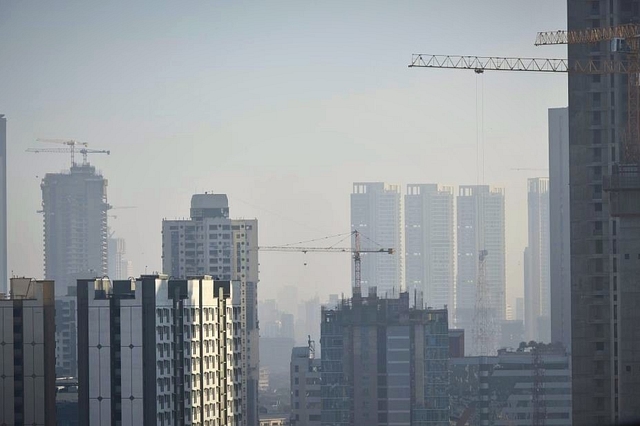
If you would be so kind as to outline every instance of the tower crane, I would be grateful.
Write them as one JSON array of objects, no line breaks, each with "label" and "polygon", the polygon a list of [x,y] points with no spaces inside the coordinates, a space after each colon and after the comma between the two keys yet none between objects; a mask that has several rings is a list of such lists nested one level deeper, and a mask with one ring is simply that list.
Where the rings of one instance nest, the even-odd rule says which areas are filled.
[{"label": "tower crane", "polygon": [[[87,148],[88,143],[84,142],[79,142],[74,140],[52,139],[48,139],[38,138],[37,141],[42,142],[61,144],[67,146],[67,148],[30,148],[26,150],[26,152],[39,153],[69,153],[71,157],[71,165],[72,167],[76,165],[75,158],[75,153],[78,152],[83,155],[83,161],[82,165],[88,165],[87,156],[89,154],[105,154],[110,155],[110,150],[96,150]],[[81,147],[78,150],[77,147]]]},{"label": "tower crane", "polygon": [[565,44],[581,44],[611,41],[616,53],[624,54],[624,59],[591,59],[582,61],[557,58],[484,57],[474,56],[420,54],[413,54],[409,67],[457,69],[468,69],[480,74],[488,70],[598,75],[609,74],[628,74],[628,113],[627,130],[624,139],[626,161],[637,162],[640,158],[640,24],[625,24],[617,26],[579,30],[562,30],[537,33],[535,46]]},{"label": "tower crane", "polygon": [[537,33],[535,46],[566,44],[591,44],[606,41],[611,41],[612,53],[618,53],[626,56],[624,72],[617,71],[621,74],[628,74],[627,83],[627,128],[623,137],[624,155],[627,162],[636,163],[640,158],[640,38],[640,24],[631,23],[611,27],[597,28],[575,31],[562,30]]},{"label": "tower crane", "polygon": [[363,249],[361,246],[361,233],[356,230],[348,234],[342,234],[353,236],[355,243],[355,248],[333,247],[302,247],[290,245],[286,246],[262,246],[253,248],[256,250],[265,251],[288,252],[301,252],[306,254],[308,252],[322,252],[345,253],[351,253],[354,261],[354,295],[361,295],[361,269],[362,253],[381,253],[394,254],[394,248],[377,248],[371,249],[367,248]]},{"label": "tower crane", "polygon": [[[637,162],[640,158],[640,24],[626,24],[617,26],[568,31],[564,30],[538,33],[535,45],[574,44],[596,43],[604,41],[612,41],[612,53],[622,54],[623,59],[591,59],[583,61],[564,59],[503,57],[488,57],[418,54],[413,55],[409,67],[467,69],[481,75],[486,70],[509,71],[584,74],[626,74],[628,82],[627,96],[628,102],[628,111],[627,130],[623,140],[625,148],[624,155],[627,162]],[[544,404],[537,401],[534,394],[534,424],[541,425],[545,424],[546,414]],[[485,260],[487,253],[482,248],[479,260],[478,283],[485,285]],[[539,353],[534,353],[536,370],[540,370]],[[483,293],[483,291],[476,291],[476,303]],[[481,322],[485,323],[489,318],[483,318]]]}]

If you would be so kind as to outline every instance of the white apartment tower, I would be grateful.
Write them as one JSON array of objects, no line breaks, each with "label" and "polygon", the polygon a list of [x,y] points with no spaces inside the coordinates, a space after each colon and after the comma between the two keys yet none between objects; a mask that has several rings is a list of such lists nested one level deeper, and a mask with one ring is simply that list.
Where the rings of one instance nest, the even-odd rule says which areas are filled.
[{"label": "white apartment tower", "polygon": [[7,190],[6,147],[6,119],[4,115],[0,113],[0,291],[8,291],[8,285],[7,242]]},{"label": "white apartment tower", "polygon": [[479,267],[480,250],[487,250],[485,274],[489,298],[495,321],[499,322],[505,319],[506,304],[505,300],[506,280],[505,225],[505,197],[503,188],[491,188],[486,185],[460,186],[457,198],[457,274],[455,298],[455,316],[456,328],[465,329],[465,347],[473,348],[471,339],[475,310],[476,290]]},{"label": "white apartment tower", "polygon": [[126,242],[124,238],[108,237],[108,274],[109,278],[117,280],[127,279],[129,276],[129,266],[132,262],[125,260],[126,248]]},{"label": "white apartment tower", "polygon": [[548,112],[549,134],[549,187],[550,233],[550,304],[551,338],[552,342],[561,342],[571,354],[571,309],[570,208],[569,163],[569,109],[565,108],[550,108]]},{"label": "white apartment tower", "polygon": [[241,318],[241,346],[242,374],[241,399],[243,416],[242,425],[255,426],[258,422],[259,342],[257,304],[258,262],[258,252],[254,248],[258,247],[258,224],[256,219],[230,219],[228,199],[225,194],[205,194],[194,194],[191,200],[190,220],[164,220],[162,224],[162,240],[163,272],[170,276],[184,279],[191,276],[210,275],[217,280],[234,280],[240,283],[240,301],[244,312]]},{"label": "white apartment tower", "polygon": [[528,246],[525,252],[525,278],[524,282],[525,320],[525,341],[535,341],[548,343],[550,339],[550,258],[549,207],[549,178],[529,178],[528,183]]},{"label": "white apartment tower", "polygon": [[[446,307],[453,307],[454,297],[454,204],[453,187],[439,187],[435,184],[412,184],[407,187],[404,210],[405,216],[405,287],[411,298],[415,297],[419,300],[423,300],[425,305],[439,309]],[[453,317],[453,309],[449,315]]]},{"label": "white apartment tower", "polygon": [[148,275],[135,280],[112,281],[105,279],[78,280],[79,401],[79,423],[87,426],[98,425],[146,426],[165,425],[236,426],[242,424],[241,383],[242,371],[240,365],[240,319],[242,315],[238,282],[215,281],[209,276],[193,277],[187,280],[173,279],[160,275]]},{"label": "white apartment tower", "polygon": [[[393,254],[363,253],[361,265],[362,294],[367,294],[368,287],[377,287],[377,294],[382,296],[386,295],[399,294],[402,281],[402,241],[401,218],[401,198],[400,187],[396,185],[386,185],[380,182],[358,182],[353,184],[353,191],[351,195],[351,230],[360,232],[362,248],[390,248],[394,250]],[[355,247],[355,241],[352,237],[352,247]]]}]

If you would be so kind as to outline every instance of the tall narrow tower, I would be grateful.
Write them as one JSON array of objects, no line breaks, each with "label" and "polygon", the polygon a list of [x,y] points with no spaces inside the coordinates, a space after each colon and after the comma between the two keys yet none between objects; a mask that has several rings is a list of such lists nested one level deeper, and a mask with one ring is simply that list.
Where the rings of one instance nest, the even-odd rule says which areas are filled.
[{"label": "tall narrow tower", "polygon": [[[457,271],[455,310],[456,328],[465,328],[465,346],[475,351],[472,339],[476,313],[477,287],[482,283],[486,293],[481,298],[489,303],[485,308],[483,316],[490,316],[489,321],[497,327],[501,321],[505,319],[506,311],[505,295],[506,283],[505,246],[505,216],[504,191],[498,187],[493,189],[486,185],[460,186],[457,201]],[[488,330],[481,334],[492,336],[492,342],[481,345],[488,351],[495,351],[498,340],[492,331]],[[479,282],[480,277],[484,278],[484,283]]]},{"label": "tall narrow tower", "polygon": [[6,151],[6,119],[4,115],[0,113],[0,292],[8,292],[8,278],[7,255],[7,206]]},{"label": "tall narrow tower", "polygon": [[570,198],[569,173],[569,139],[568,108],[554,108],[549,110],[548,116],[549,126],[549,202],[550,276],[550,306],[551,342],[561,342],[571,353],[571,289],[570,266]]},{"label": "tall narrow tower", "polygon": [[75,285],[77,279],[101,277],[107,273],[107,182],[100,174],[96,173],[95,167],[88,165],[73,165],[68,173],[47,173],[41,185],[43,199],[42,203],[44,218],[44,266],[46,279],[55,280],[56,294],[61,297],[67,294],[67,288]]},{"label": "tall narrow tower", "polygon": [[549,252],[550,248],[549,219],[549,178],[529,178],[528,183],[528,249],[525,255],[526,272],[525,283],[525,337],[527,341],[534,340],[540,342],[550,342],[550,257]]},{"label": "tall narrow tower", "polygon": [[[351,231],[359,231],[364,247],[386,247],[394,249],[394,254],[387,256],[372,256],[362,253],[361,274],[362,294],[366,295],[369,287],[377,287],[377,294],[384,295],[399,294],[402,276],[401,202],[400,188],[396,185],[386,185],[381,182],[358,182],[353,184],[353,191],[351,195]],[[352,238],[352,248],[355,248],[355,238]],[[352,274],[355,284],[355,269]]]},{"label": "tall narrow tower", "polygon": [[451,322],[453,313],[454,275],[454,202],[453,187],[440,187],[436,184],[409,184],[404,198],[405,228],[405,288],[411,298],[422,293],[424,305],[440,309],[446,306],[450,307],[449,315]]}]

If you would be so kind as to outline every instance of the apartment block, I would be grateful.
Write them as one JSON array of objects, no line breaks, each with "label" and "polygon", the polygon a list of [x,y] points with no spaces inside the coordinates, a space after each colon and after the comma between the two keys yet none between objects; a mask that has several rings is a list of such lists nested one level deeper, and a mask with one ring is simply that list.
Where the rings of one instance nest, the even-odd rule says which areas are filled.
[{"label": "apartment block", "polygon": [[77,378],[77,303],[76,292],[77,288],[68,288],[68,294],[57,296],[55,302],[55,350],[56,372],[56,377]]},{"label": "apartment block", "polygon": [[[425,305],[439,309],[454,306],[455,261],[454,252],[455,248],[454,231],[454,202],[453,187],[440,187],[435,184],[412,184],[407,186],[406,194],[404,198],[405,260],[405,289],[409,292],[411,300],[422,300]],[[453,308],[449,313],[453,316]]]},{"label": "apartment block", "polygon": [[[456,328],[466,329],[465,344],[471,354],[477,354],[478,350],[472,343],[473,329],[475,313],[476,293],[478,283],[480,251],[486,250],[485,279],[487,285],[487,311],[492,315],[496,328],[506,316],[506,302],[505,298],[506,284],[505,216],[505,197],[503,189],[481,185],[479,186],[460,186],[457,198],[457,270],[455,301],[455,314]],[[497,339],[488,346],[495,349],[499,347]]]},{"label": "apartment block", "polygon": [[410,308],[408,293],[404,292],[393,298],[378,298],[375,289],[370,289],[367,297],[355,295],[352,299],[343,300],[336,307],[322,307],[321,343],[322,347],[321,380],[322,409],[321,416],[321,425],[391,425],[404,426],[449,425],[449,346],[447,309]]},{"label": "apartment block", "polygon": [[241,391],[243,373],[240,359],[242,351],[240,328],[242,312],[238,282],[213,280],[209,275],[184,279],[171,279],[163,275],[145,275],[136,280],[111,281],[104,279],[78,281],[79,400],[80,425],[184,425],[237,426],[243,423]]},{"label": "apartment block", "polygon": [[0,295],[0,317],[2,321],[0,327],[0,424],[12,425],[56,426],[55,327],[54,317],[55,313],[55,286],[53,280],[37,281],[30,278],[11,278],[10,283],[10,293]]},{"label": "apartment block", "polygon": [[163,271],[169,276],[183,278],[207,274],[218,280],[232,280],[240,282],[240,299],[243,309],[241,320],[241,344],[244,349],[241,355],[243,375],[241,389],[242,397],[243,425],[255,426],[258,422],[259,345],[257,296],[258,274],[258,223],[256,219],[231,219],[227,195],[206,193],[193,195],[191,201],[190,218],[181,220],[162,220],[162,247]]},{"label": "apartment block", "polygon": [[290,426],[320,426],[321,422],[321,360],[315,357],[315,343],[310,340],[308,345],[303,347],[294,347],[291,352],[290,372],[291,406],[291,415]]},{"label": "apartment block", "polygon": [[461,424],[506,426],[528,426],[538,424],[547,425],[568,426],[572,425],[571,401],[571,382],[569,357],[561,345],[542,345],[531,347],[526,345],[515,349],[500,349],[496,356],[482,357],[464,357],[451,359],[451,421]]},{"label": "apartment block", "polygon": [[[402,283],[403,257],[401,218],[401,198],[400,187],[396,185],[390,185],[380,182],[358,182],[353,184],[353,190],[350,201],[351,205],[351,231],[358,231],[361,235],[362,248],[392,248],[394,254],[362,253],[361,274],[362,291],[366,294],[367,288],[376,287],[378,294],[391,296],[399,294]],[[352,238],[352,247],[355,247],[355,238]],[[354,273],[352,265],[352,277]],[[354,282],[352,278],[352,287]]]},{"label": "apartment block", "polygon": [[[640,381],[639,350],[640,338],[632,332],[640,319],[638,312],[637,279],[633,274],[633,261],[640,252],[640,232],[634,219],[640,212],[637,204],[640,187],[637,171],[639,147],[636,110],[629,121],[629,108],[637,97],[637,85],[628,82],[636,75],[614,73],[609,75],[588,75],[570,74],[568,79],[571,249],[571,340],[573,395],[573,419],[575,424],[614,424],[640,421],[640,411],[637,402]],[[640,2],[633,0],[589,1],[567,0],[567,22],[569,31],[636,23],[640,20]],[[624,60],[629,56],[624,52],[628,47],[623,40],[607,40],[597,43],[568,45],[568,62]]]},{"label": "apartment block", "polygon": [[528,246],[525,252],[525,278],[524,282],[525,320],[525,336],[527,341],[550,342],[550,241],[549,178],[530,178],[528,182]]}]

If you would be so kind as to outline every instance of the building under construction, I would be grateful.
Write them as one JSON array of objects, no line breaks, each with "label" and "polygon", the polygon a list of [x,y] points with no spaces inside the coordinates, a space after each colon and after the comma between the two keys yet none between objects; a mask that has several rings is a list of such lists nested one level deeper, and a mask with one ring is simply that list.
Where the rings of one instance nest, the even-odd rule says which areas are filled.
[{"label": "building under construction", "polygon": [[322,349],[322,402],[321,425],[395,425],[402,426],[449,425],[449,347],[447,310],[410,307],[408,293],[402,293],[396,298],[378,298],[375,288],[369,288],[368,296],[364,297],[355,291],[353,299],[344,299],[336,307],[322,307],[321,341]]},{"label": "building under construction", "polygon": [[44,266],[46,279],[55,281],[56,305],[56,373],[60,376],[77,376],[77,357],[75,285],[78,279],[90,279],[107,275],[107,180],[86,162],[81,165],[73,164],[68,172],[60,173],[47,173],[42,182],[42,212],[44,216]]},{"label": "building under construction", "polygon": [[77,279],[100,277],[107,274],[107,180],[89,164],[73,164],[68,172],[60,173],[47,173],[41,184],[42,194],[42,212],[44,216],[44,259],[45,279],[55,280],[56,294],[62,296],[67,294],[67,288],[75,285]]}]

